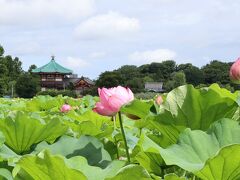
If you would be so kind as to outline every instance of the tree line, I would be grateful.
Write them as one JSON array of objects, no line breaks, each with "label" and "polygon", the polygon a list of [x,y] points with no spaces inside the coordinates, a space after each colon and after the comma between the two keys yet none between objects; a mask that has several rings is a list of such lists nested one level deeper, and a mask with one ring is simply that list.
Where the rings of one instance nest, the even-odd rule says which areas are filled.
[{"label": "tree line", "polygon": [[[232,84],[229,78],[229,70],[233,62],[222,62],[218,60],[214,60],[205,65],[200,68],[190,63],[180,64],[176,64],[175,60],[167,60],[160,63],[154,62],[150,64],[146,64],[139,66],[129,65],[125,65],[116,70],[103,72],[96,81],[96,87],[110,87],[119,85],[126,86],[130,87],[134,93],[144,92],[144,86],[146,82],[163,82],[163,89],[167,92],[178,86],[186,84],[191,84],[198,88],[207,86],[213,83],[218,83],[222,87],[224,87],[232,91],[236,90],[238,88],[236,85]],[[95,89],[85,93],[95,94],[96,90]]]},{"label": "tree line", "polygon": [[[192,84],[196,87],[204,87],[216,82],[221,86],[233,91],[240,87],[235,86],[237,85],[232,84],[229,78],[229,70],[233,62],[222,62],[218,60],[214,60],[200,68],[190,63],[178,64],[173,60],[167,60],[160,63],[154,62],[150,64],[145,64],[140,66],[130,65],[125,65],[113,71],[106,71],[100,74],[98,78],[95,81],[96,86],[84,92],[86,94],[97,95],[97,87],[112,87],[120,85],[130,87],[134,93],[145,92],[144,88],[145,82],[163,82],[163,89],[167,91],[167,92],[176,87],[186,84]],[[31,65],[27,71],[22,70],[22,63],[18,57],[13,57],[9,55],[4,55],[4,50],[2,46],[0,46],[0,95],[1,97],[5,95],[19,97],[30,98],[37,94],[40,90],[40,80],[38,75],[31,73],[31,70],[36,68],[36,65]],[[68,89],[72,91],[72,88]]]},{"label": "tree line", "polygon": [[40,89],[39,77],[38,76],[31,73],[31,70],[37,68],[35,67],[37,66],[33,65],[30,66],[28,71],[26,73],[22,68],[22,63],[19,59],[18,57],[13,57],[10,55],[5,55],[4,47],[0,46],[0,97],[6,96],[15,97],[33,97]]}]

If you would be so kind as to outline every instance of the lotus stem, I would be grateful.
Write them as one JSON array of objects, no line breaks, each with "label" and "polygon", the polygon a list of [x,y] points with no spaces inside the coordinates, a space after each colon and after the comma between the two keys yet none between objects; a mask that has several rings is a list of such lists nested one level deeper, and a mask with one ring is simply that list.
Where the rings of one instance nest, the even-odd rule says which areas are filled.
[{"label": "lotus stem", "polygon": [[116,147],[116,149],[117,153],[116,151],[117,155],[117,159],[119,159],[120,158],[118,148],[118,143],[115,137],[114,138],[115,143]]},{"label": "lotus stem", "polygon": [[130,155],[129,154],[127,142],[124,130],[123,125],[121,112],[120,111],[118,112],[120,125],[122,136],[124,141],[125,149],[127,157],[128,163],[130,163]]},{"label": "lotus stem", "polygon": [[[119,159],[120,155],[119,157],[118,144],[118,142],[116,138],[114,136],[114,142],[116,146],[116,149],[117,153],[116,151],[117,155],[117,159]],[[116,116],[112,116],[111,118],[114,124],[114,130],[116,130]]]}]

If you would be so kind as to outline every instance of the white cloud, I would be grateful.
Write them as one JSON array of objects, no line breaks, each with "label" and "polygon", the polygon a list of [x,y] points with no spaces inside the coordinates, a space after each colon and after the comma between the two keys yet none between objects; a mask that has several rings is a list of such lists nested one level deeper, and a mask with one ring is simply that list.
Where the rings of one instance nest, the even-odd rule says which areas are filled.
[{"label": "white cloud", "polygon": [[155,49],[157,50],[152,50],[140,52],[137,51],[129,55],[129,59],[133,61],[133,62],[140,63],[160,62],[162,62],[164,60],[171,60],[175,58],[176,56],[176,52],[173,51],[168,49]]},{"label": "white cloud", "polygon": [[95,59],[101,58],[106,56],[106,52],[94,52],[90,54],[89,57]]},{"label": "white cloud", "polygon": [[75,29],[75,33],[78,38],[85,39],[96,39],[109,37],[110,38],[119,37],[119,35],[127,35],[137,31],[140,29],[140,24],[138,19],[134,18],[130,18],[122,15],[116,12],[114,12],[110,11],[109,13],[95,16],[90,18],[83,22]]},{"label": "white cloud", "polygon": [[76,71],[76,70],[86,67],[90,65],[87,61],[80,58],[72,57],[67,57],[67,58],[61,61],[61,65],[62,64],[67,67]]},{"label": "white cloud", "polygon": [[41,53],[42,49],[42,48],[39,43],[35,42],[28,42],[28,41],[24,43],[16,43],[14,49],[14,53],[12,54],[20,55],[24,55],[35,54],[39,55]]},{"label": "white cloud", "polygon": [[34,24],[45,23],[43,24],[54,22],[54,23],[59,22],[61,23],[66,22],[72,22],[78,20],[83,17],[87,16],[93,13],[95,8],[94,0],[0,0],[1,13],[0,14],[0,24],[8,25],[25,24]]}]

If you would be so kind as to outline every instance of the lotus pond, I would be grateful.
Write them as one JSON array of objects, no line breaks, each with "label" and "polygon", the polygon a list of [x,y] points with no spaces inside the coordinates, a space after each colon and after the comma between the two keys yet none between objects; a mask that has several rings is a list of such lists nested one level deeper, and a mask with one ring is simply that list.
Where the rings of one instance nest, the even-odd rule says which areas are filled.
[{"label": "lotus pond", "polygon": [[[113,118],[99,115],[92,110],[98,100],[98,97],[86,96],[80,99],[65,97],[38,96],[32,99],[0,99],[0,173],[1,179],[29,180],[33,179],[42,180],[90,180],[155,179],[176,180],[193,179],[216,180],[240,180],[240,99],[239,92],[232,93],[225,89],[220,88],[216,83],[207,88],[197,89],[190,85],[181,86],[162,96],[164,102],[159,105],[153,100],[135,100],[121,108],[125,133],[130,156],[130,163],[128,163],[118,116]],[[73,108],[67,112],[59,111],[63,104],[68,104]]]}]

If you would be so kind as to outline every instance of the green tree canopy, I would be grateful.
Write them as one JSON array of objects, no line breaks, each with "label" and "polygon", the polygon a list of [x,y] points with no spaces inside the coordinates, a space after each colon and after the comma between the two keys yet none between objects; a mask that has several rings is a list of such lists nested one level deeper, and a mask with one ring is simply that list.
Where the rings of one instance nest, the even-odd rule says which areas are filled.
[{"label": "green tree canopy", "polygon": [[186,79],[185,75],[183,71],[178,71],[180,72],[175,72],[171,74],[171,80],[167,81],[164,87],[165,87],[165,89],[169,91],[179,86],[186,84]]},{"label": "green tree canopy", "polygon": [[188,64],[181,64],[177,66],[177,70],[179,71],[183,71],[186,77],[186,82],[189,84],[193,84],[195,86],[199,84],[204,83],[204,76],[202,71],[197,67],[192,65],[191,63],[186,63]]},{"label": "green tree canopy", "polygon": [[0,57],[3,56],[4,52],[4,48],[0,45]]},{"label": "green tree canopy", "polygon": [[211,84],[217,82],[222,83],[220,84],[225,84],[230,83],[229,75],[229,71],[232,63],[228,63],[217,61],[219,60],[216,60],[212,61],[208,64],[202,67],[202,72],[203,70],[204,77],[206,84]]},{"label": "green tree canopy", "polygon": [[34,64],[30,65],[30,66],[28,70],[29,73],[32,73],[32,70],[37,68],[38,67]]},{"label": "green tree canopy", "polygon": [[96,81],[96,85],[99,87],[107,87],[107,88],[116,86],[121,85],[123,85],[123,80],[120,73],[115,71],[111,72],[109,71],[107,71],[103,73],[98,77],[100,78]]},{"label": "green tree canopy", "polygon": [[31,98],[37,93],[38,89],[38,82],[35,78],[30,75],[26,73],[25,73],[21,75],[18,79],[16,83],[16,93],[17,93],[19,97],[26,98]]}]

